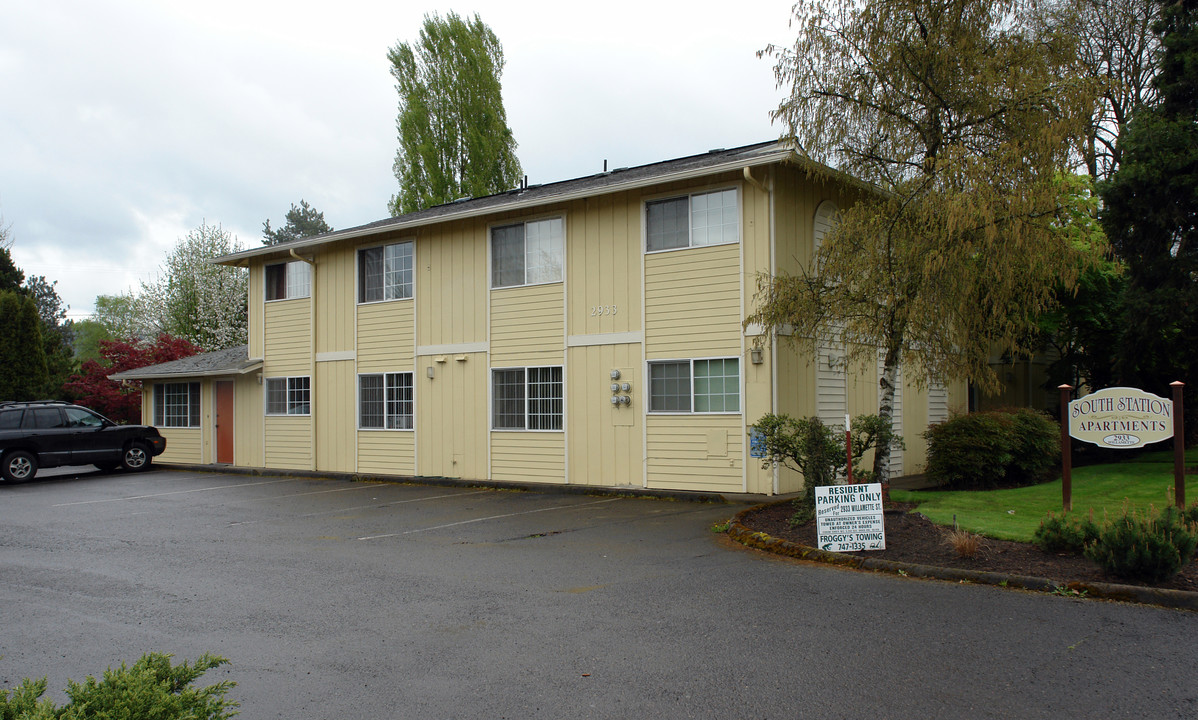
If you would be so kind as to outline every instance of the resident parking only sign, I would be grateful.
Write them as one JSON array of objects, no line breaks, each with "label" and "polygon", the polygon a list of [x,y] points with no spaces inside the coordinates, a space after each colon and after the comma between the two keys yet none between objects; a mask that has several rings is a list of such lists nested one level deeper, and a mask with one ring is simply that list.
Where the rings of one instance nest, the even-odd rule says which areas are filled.
[{"label": "resident parking only sign", "polygon": [[882,490],[881,483],[856,485],[824,486],[815,488],[815,507],[817,523],[818,545],[821,549],[834,552],[848,552],[866,550],[885,550],[885,541]]}]

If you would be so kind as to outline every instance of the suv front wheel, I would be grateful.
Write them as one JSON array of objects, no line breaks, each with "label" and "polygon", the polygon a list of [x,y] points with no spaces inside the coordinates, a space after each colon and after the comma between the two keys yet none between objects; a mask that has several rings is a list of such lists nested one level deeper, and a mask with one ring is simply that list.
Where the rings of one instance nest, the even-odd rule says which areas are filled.
[{"label": "suv front wheel", "polygon": [[36,457],[27,451],[16,450],[9,453],[4,457],[0,472],[5,480],[15,482],[32,479],[36,473],[38,465]]},{"label": "suv front wheel", "polygon": [[148,469],[151,463],[151,455],[147,447],[143,443],[135,442],[127,446],[124,451],[121,458],[121,466],[124,470],[136,472]]}]

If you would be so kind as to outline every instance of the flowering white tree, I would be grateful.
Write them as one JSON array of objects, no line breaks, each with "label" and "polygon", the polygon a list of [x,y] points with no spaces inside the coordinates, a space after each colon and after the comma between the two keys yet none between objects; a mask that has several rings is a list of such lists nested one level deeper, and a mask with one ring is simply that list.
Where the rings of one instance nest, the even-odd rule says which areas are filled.
[{"label": "flowering white tree", "polygon": [[231,234],[218,225],[212,226],[205,222],[182,239],[168,255],[159,276],[152,282],[142,282],[138,303],[145,322],[156,331],[189,340],[207,351],[219,350],[245,343],[247,338],[247,312],[248,270],[209,263],[212,258],[243,250],[240,242]]}]

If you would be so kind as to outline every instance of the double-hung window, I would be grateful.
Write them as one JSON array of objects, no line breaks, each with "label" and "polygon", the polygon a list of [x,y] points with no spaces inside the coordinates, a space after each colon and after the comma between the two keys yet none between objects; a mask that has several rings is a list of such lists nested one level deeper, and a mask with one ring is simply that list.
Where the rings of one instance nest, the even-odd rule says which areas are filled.
[{"label": "double-hung window", "polygon": [[735,243],[739,241],[739,218],[737,189],[722,190],[646,202],[646,250],[650,252],[682,248]]},{"label": "double-hung window", "polygon": [[563,218],[558,217],[491,228],[492,288],[499,288],[559,282],[563,280],[564,246]]},{"label": "double-hung window", "polygon": [[564,403],[562,366],[497,369],[492,370],[492,392],[493,428],[505,430],[561,430],[563,426],[563,413]]},{"label": "double-hung window", "polygon": [[359,428],[364,429],[396,429],[409,430],[413,428],[413,375],[410,371],[400,373],[359,374]]},{"label": "double-hung window", "polygon": [[358,254],[359,292],[358,303],[364,303],[411,298],[413,293],[413,242],[407,241],[382,246],[359,249]]},{"label": "double-hung window", "polygon": [[200,427],[200,383],[163,383],[154,385],[154,425],[161,427]]},{"label": "double-hung window", "polygon": [[739,358],[716,358],[672,361],[655,361],[649,363],[649,411],[668,413],[735,413],[740,411]]},{"label": "double-hung window", "polygon": [[311,273],[309,264],[299,260],[265,266],[265,297],[267,301],[281,300],[310,297]]},{"label": "double-hung window", "polygon": [[297,377],[285,377],[269,378],[265,379],[266,401],[266,415],[310,415],[310,378],[306,376]]}]

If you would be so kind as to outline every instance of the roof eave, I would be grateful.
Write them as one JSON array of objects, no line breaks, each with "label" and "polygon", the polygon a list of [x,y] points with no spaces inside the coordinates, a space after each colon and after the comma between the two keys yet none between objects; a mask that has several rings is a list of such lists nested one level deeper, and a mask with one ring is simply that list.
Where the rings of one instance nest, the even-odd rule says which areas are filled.
[{"label": "roof eave", "polygon": [[568,191],[559,194],[514,201],[505,204],[465,209],[430,218],[336,232],[288,243],[285,247],[268,246],[217,257],[210,260],[214,264],[243,265],[252,258],[283,252],[317,247],[337,242],[416,228],[424,226],[564,202],[600,195],[620,192],[663,183],[682,181],[741,169],[745,167],[756,167],[797,159],[795,151],[788,146],[762,154],[693,169],[666,173],[610,184],[598,190],[593,188]]},{"label": "roof eave", "polygon": [[152,380],[196,378],[218,377],[242,375],[261,369],[264,363],[263,359],[254,359],[237,368],[223,368],[211,370],[187,372],[147,373],[139,373],[138,369],[125,371],[108,376],[108,379],[116,381],[129,380]]}]

